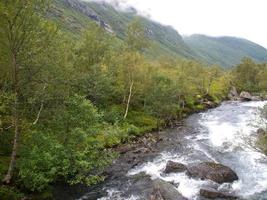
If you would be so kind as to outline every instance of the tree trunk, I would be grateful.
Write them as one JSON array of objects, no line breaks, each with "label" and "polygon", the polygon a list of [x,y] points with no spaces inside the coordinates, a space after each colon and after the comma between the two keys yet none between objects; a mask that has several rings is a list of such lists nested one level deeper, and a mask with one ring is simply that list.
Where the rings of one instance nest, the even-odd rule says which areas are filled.
[{"label": "tree trunk", "polygon": [[10,184],[12,178],[13,172],[15,165],[16,158],[17,154],[18,141],[19,137],[19,125],[18,118],[17,109],[15,109],[16,111],[14,112],[16,112],[14,117],[14,121],[15,133],[13,141],[13,146],[11,158],[7,174],[6,175],[4,178],[3,182],[6,184]]},{"label": "tree trunk", "polygon": [[132,95],[132,90],[134,82],[132,80],[131,83],[129,90],[129,95],[127,100],[126,111],[125,109],[124,119],[126,119],[128,114],[129,107]]},{"label": "tree trunk", "polygon": [[18,99],[19,97],[18,92],[19,94],[18,75],[18,66],[16,60],[16,56],[13,52],[12,59],[14,70],[13,74],[14,86],[14,90],[15,98],[14,103],[13,120],[14,130],[15,130],[13,142],[13,146],[12,150],[11,159],[9,165],[8,171],[6,175],[3,180],[3,183],[6,184],[10,184],[12,178],[15,165],[15,160],[16,162],[18,144],[19,134],[19,99]]}]

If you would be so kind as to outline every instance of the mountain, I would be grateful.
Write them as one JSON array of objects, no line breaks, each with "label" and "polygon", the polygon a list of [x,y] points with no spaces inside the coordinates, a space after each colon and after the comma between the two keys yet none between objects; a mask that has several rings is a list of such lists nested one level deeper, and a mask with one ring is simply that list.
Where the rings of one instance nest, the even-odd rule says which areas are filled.
[{"label": "mountain", "polygon": [[[77,34],[78,31],[87,26],[90,22],[94,21],[100,25],[108,31],[116,35],[119,39],[123,40],[125,37],[125,32],[126,28],[131,21],[137,16],[137,11],[133,8],[129,8],[127,11],[123,11],[116,9],[111,5],[107,3],[101,2],[88,2],[77,0],[56,0],[56,3],[50,13],[50,17],[58,22],[58,23],[62,29],[70,33]],[[145,17],[139,16],[141,22],[145,27],[147,33],[153,42],[152,43],[152,47],[147,51],[148,56],[153,57],[153,58],[159,55],[167,55],[171,57],[176,57],[194,59],[195,56],[193,51],[187,46],[182,37],[175,29],[170,26],[166,26],[151,20]]]},{"label": "mountain", "polygon": [[210,64],[218,64],[225,67],[230,67],[234,65],[238,64],[243,57],[249,57],[253,58],[256,62],[267,62],[267,50],[263,47],[248,40],[240,38],[232,37],[211,37],[203,35],[196,34],[188,37],[184,37],[185,42],[195,51],[198,56],[200,60],[208,62]]},{"label": "mountain", "polygon": [[[259,45],[247,40],[233,37],[211,37],[203,35],[194,35],[183,38],[175,29],[170,26],[166,26],[145,17],[139,16],[140,20],[145,27],[147,33],[153,42],[152,41],[152,46],[146,53],[147,56],[154,59],[161,56],[166,56],[198,60],[210,64],[217,64],[223,67],[228,68],[239,63],[243,57],[250,57],[258,62],[267,62],[267,50]],[[50,13],[49,17],[56,21],[62,29],[67,33],[75,37],[79,37],[79,32],[93,22],[97,23],[110,33],[116,35],[119,40],[124,40],[125,36],[125,31],[128,24],[136,17],[138,12],[133,8],[129,8],[126,10],[122,10],[115,8],[110,4],[100,1],[97,2],[93,1],[69,0],[55,0],[55,3]]]}]

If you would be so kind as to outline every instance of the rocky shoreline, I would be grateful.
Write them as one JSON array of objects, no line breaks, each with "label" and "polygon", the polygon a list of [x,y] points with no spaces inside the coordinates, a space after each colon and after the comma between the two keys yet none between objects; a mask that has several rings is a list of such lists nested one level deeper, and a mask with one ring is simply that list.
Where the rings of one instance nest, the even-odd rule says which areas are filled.
[{"label": "rocky shoreline", "polygon": [[[146,134],[129,142],[114,148],[115,152],[117,152],[119,156],[103,173],[106,178],[104,182],[89,188],[85,186],[79,186],[71,187],[67,186],[57,187],[54,191],[54,198],[60,200],[69,200],[81,197],[74,194],[85,194],[85,196],[80,199],[92,200],[109,195],[103,188],[112,188],[116,187],[125,189],[125,198],[131,194],[140,194],[146,200],[185,200],[185,198],[174,188],[178,186],[160,179],[152,180],[150,176],[142,173],[132,176],[128,176],[127,173],[132,169],[144,163],[151,161],[160,155],[162,151],[179,151],[179,148],[183,148],[181,138],[187,135],[194,134],[195,129],[190,129],[184,125],[184,120],[180,121],[176,127],[169,130],[160,131]],[[228,191],[224,191],[218,190],[220,183],[230,183],[239,179],[238,177],[232,169],[219,163],[211,162],[202,162],[195,165],[191,165],[187,166],[181,163],[175,163],[170,160],[166,165],[164,172],[166,174],[178,172],[184,172],[194,179],[211,180],[212,183],[200,189],[199,193],[201,197],[201,200],[212,199],[239,199],[235,195]],[[239,99],[234,99],[234,101],[251,101],[249,100],[242,99],[239,94]]]},{"label": "rocky shoreline", "polygon": [[[153,179],[148,175],[142,173],[131,176],[127,176],[127,174],[130,170],[139,165],[146,162],[151,161],[157,157],[163,150],[167,151],[178,150],[183,145],[179,145],[180,138],[188,134],[188,131],[192,132],[193,130],[184,129],[182,124],[174,130],[176,131],[170,131],[166,130],[161,132],[149,133],[142,137],[130,143],[121,145],[115,149],[120,155],[113,163],[112,165],[107,168],[103,174],[106,178],[104,186],[100,184],[91,188],[87,188],[83,193],[88,193],[81,199],[92,200],[100,197],[96,195],[100,195],[104,196],[109,195],[102,190],[103,188],[111,188],[115,186],[119,188],[126,188],[125,198],[132,194],[140,195],[146,200],[186,200],[187,198],[183,197],[176,189],[177,185],[160,179]],[[179,171],[184,171],[193,178],[211,180],[213,183],[204,187],[200,190],[201,200],[210,199],[238,199],[235,195],[228,192],[218,191],[219,184],[232,182],[238,179],[236,173],[230,168],[219,163],[209,162],[205,162],[194,165],[186,166],[180,163],[176,163],[169,161],[166,166],[164,173],[168,174]],[[69,196],[65,194],[66,196],[62,198],[62,194],[56,194],[61,197],[55,199],[62,199],[67,200]],[[99,186],[99,190],[95,189]]]},{"label": "rocky shoreline", "polygon": [[262,101],[267,100],[267,95],[262,94],[254,95],[253,95],[246,91],[241,91],[240,94],[238,92],[236,88],[234,87],[232,87],[227,97],[228,97],[229,100],[236,101]]}]

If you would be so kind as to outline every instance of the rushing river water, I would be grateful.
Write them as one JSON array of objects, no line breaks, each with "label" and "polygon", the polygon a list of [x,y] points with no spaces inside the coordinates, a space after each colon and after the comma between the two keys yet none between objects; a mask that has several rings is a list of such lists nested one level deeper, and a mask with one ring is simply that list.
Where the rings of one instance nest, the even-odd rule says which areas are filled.
[{"label": "rushing river water", "polygon": [[[186,165],[206,161],[214,161],[225,165],[231,168],[237,173],[239,180],[233,183],[222,184],[218,186],[218,190],[225,191],[230,191],[241,198],[249,200],[267,200],[267,158],[256,146],[257,133],[256,132],[259,127],[264,124],[260,116],[259,108],[262,108],[267,102],[224,102],[221,106],[202,113],[192,115],[185,121],[184,128],[187,131],[183,133],[176,132],[181,135],[179,138],[179,148],[163,148],[159,155],[149,161],[145,161],[130,169],[125,176],[130,177],[143,172],[150,176],[151,180],[159,178],[177,185],[176,189],[185,197],[189,199],[199,199],[199,191],[203,186],[212,184],[211,181],[190,178],[184,173],[172,173],[168,175],[162,173],[166,165],[167,161],[171,160],[182,163]],[[124,199],[134,200],[143,199],[139,192],[126,191],[131,183],[130,179],[118,178],[114,184],[104,184],[103,189],[107,191],[108,195],[97,199],[102,200],[126,200]],[[85,195],[80,199],[90,199],[90,195]],[[125,183],[120,185],[120,181]],[[171,131],[175,134],[175,130]]]}]

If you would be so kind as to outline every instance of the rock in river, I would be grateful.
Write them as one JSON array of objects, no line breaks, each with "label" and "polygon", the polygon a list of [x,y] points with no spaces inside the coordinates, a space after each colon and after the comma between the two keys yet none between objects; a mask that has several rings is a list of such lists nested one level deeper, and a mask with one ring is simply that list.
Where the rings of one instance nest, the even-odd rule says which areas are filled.
[{"label": "rock in river", "polygon": [[228,95],[228,98],[231,100],[238,100],[239,98],[239,96],[236,88],[234,87],[232,87]]},{"label": "rock in river", "polygon": [[173,185],[160,179],[157,179],[153,181],[153,190],[150,196],[149,200],[188,200],[180,194],[175,188]]},{"label": "rock in river", "polygon": [[187,168],[184,164],[171,161],[168,161],[164,171],[164,173],[174,173],[187,171]]},{"label": "rock in river", "polygon": [[188,175],[192,177],[196,177],[202,179],[208,179],[213,181],[219,183],[219,184],[228,182],[230,183],[236,180],[238,180],[238,177],[236,173],[230,168],[221,164],[212,162],[204,162],[188,167]]},{"label": "rock in river", "polygon": [[238,199],[238,198],[227,193],[220,192],[216,190],[212,189],[201,189],[200,192],[200,196],[210,199],[219,199],[217,198],[224,199],[228,199],[232,200],[234,199]]},{"label": "rock in river", "polygon": [[252,96],[249,92],[243,91],[240,93],[240,97],[242,101],[250,101],[254,98]]}]

